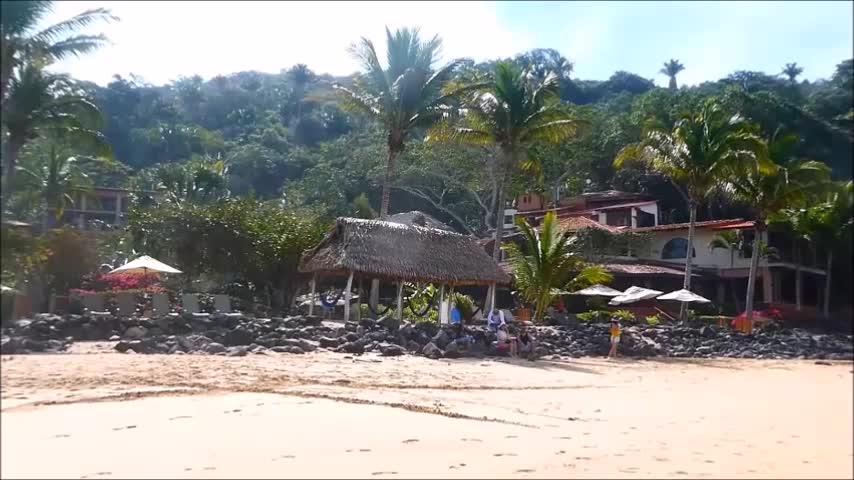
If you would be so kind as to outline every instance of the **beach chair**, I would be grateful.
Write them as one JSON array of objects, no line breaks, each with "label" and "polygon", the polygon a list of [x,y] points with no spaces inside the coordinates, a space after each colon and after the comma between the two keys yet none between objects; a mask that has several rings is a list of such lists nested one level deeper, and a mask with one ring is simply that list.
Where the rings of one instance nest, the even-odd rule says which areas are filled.
[{"label": "beach chair", "polygon": [[170,315],[174,315],[170,311],[170,307],[168,295],[165,293],[156,293],[152,295],[152,302],[153,312],[154,316],[160,317],[164,317]]},{"label": "beach chair", "polygon": [[106,311],[104,304],[104,297],[100,294],[84,294],[82,297],[82,303],[85,311],[89,313],[108,314],[111,312]]},{"label": "beach chair", "polygon": [[137,304],[136,295],[132,293],[124,292],[116,294],[117,312],[117,316],[125,318],[135,316]]},{"label": "beach chair", "polygon": [[182,303],[184,311],[190,313],[195,317],[207,317],[210,315],[207,313],[202,313],[199,305],[198,298],[197,294],[182,294]]}]

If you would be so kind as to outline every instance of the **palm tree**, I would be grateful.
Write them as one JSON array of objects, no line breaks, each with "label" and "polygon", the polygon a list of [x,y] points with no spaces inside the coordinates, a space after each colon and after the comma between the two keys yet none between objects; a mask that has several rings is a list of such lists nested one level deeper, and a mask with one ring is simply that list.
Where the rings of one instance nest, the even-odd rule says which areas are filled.
[{"label": "palm tree", "polygon": [[386,133],[387,157],[379,215],[383,217],[388,215],[391,186],[397,159],[404,150],[407,139],[414,130],[429,127],[440,118],[445,110],[443,106],[450,97],[441,94],[443,87],[452,74],[459,62],[454,61],[434,71],[433,67],[441,48],[441,39],[437,36],[427,41],[421,41],[418,29],[401,29],[393,33],[386,27],[388,65],[384,68],[380,62],[372,41],[363,37],[359,43],[351,46],[350,52],[362,65],[364,72],[359,76],[353,90],[336,84],[335,88],[342,92],[344,105],[348,110],[364,113],[382,124]]},{"label": "palm tree", "polygon": [[786,76],[791,84],[796,83],[796,78],[803,73],[804,69],[796,64],[798,63],[787,63],[783,69],[781,73]]},{"label": "palm tree", "polygon": [[100,8],[88,10],[71,18],[37,31],[36,27],[53,9],[54,1],[24,0],[26,1],[3,2],[0,20],[0,97],[5,103],[7,91],[15,70],[22,67],[26,62],[36,60],[44,64],[48,64],[72,56],[81,56],[109,43],[105,35],[90,35],[76,33],[81,29],[101,20],[107,21],[118,20],[108,9]]},{"label": "palm tree", "polygon": [[[558,229],[555,212],[547,212],[538,230],[521,218],[517,218],[516,224],[525,238],[524,250],[513,244],[508,245],[507,250],[515,275],[515,281],[521,295],[525,300],[534,304],[534,321],[541,320],[545,310],[554,298],[567,288],[573,289],[586,287],[593,284],[610,282],[613,277],[599,266],[586,264],[578,253],[574,251],[575,238],[567,231]],[[575,277],[571,277],[573,273],[577,273]]]},{"label": "palm tree", "polygon": [[[693,250],[697,206],[704,198],[715,191],[719,184],[730,172],[731,164],[758,164],[764,157],[764,142],[753,133],[753,128],[739,115],[728,115],[715,99],[708,99],[699,112],[680,118],[670,132],[654,129],[648,131],[641,142],[624,147],[614,160],[614,166],[620,168],[628,162],[638,159],[667,178],[686,201],[689,211],[688,246],[685,264],[685,274],[682,288],[691,289],[692,254]],[[684,320],[687,315],[686,304],[682,303],[681,315]]]},{"label": "palm tree", "polygon": [[669,90],[677,90],[677,85],[676,78],[677,74],[685,69],[684,65],[674,58],[663,64],[663,68],[658,72],[669,77]]},{"label": "palm tree", "polygon": [[830,314],[831,275],[834,259],[834,249],[850,245],[852,229],[854,229],[854,182],[849,181],[844,183],[839,183],[830,188],[825,199],[821,202],[804,209],[785,211],[783,216],[794,220],[796,230],[826,250],[826,272],[823,305],[823,316],[828,319]]},{"label": "palm tree", "polygon": [[40,192],[46,208],[43,223],[45,228],[50,227],[55,219],[61,218],[67,205],[73,204],[73,194],[90,190],[91,181],[78,163],[79,155],[96,155],[95,160],[108,161],[112,158],[109,146],[101,137],[84,135],[59,130],[49,133],[29,146],[18,169],[23,175],[23,181],[32,185],[34,189]]},{"label": "palm tree", "polygon": [[315,73],[304,64],[296,64],[288,70],[288,75],[293,83],[294,98],[297,103],[297,119],[301,119],[303,100],[306,88],[315,78]]},{"label": "palm tree", "polygon": [[734,267],[734,256],[735,252],[741,250],[744,244],[744,240],[740,230],[724,230],[715,235],[709,243],[708,248],[712,251],[719,249],[729,250],[730,258],[731,267]]},{"label": "palm tree", "polygon": [[528,147],[537,142],[557,143],[576,135],[582,124],[561,106],[558,96],[558,77],[553,73],[548,74],[545,79],[539,81],[509,62],[499,62],[491,80],[485,83],[463,87],[463,92],[474,92],[468,98],[464,98],[462,111],[464,115],[461,124],[456,125],[449,121],[440,122],[430,133],[428,141],[451,141],[474,145],[492,145],[498,148],[495,171],[497,187],[496,204],[497,211],[493,258],[499,262],[502,242],[504,197],[511,168],[530,165],[527,154]]},{"label": "palm tree", "polygon": [[797,208],[805,206],[825,188],[829,181],[829,168],[823,163],[811,160],[795,159],[791,154],[792,148],[798,141],[794,135],[782,135],[778,129],[767,144],[767,156],[775,163],[769,167],[753,162],[730,165],[730,176],[724,185],[725,189],[736,199],[747,203],[754,210],[754,232],[753,249],[747,286],[746,315],[748,322],[752,322],[756,277],[761,251],[763,234],[766,230],[768,219],[788,208]]},{"label": "palm tree", "polygon": [[227,187],[228,166],[223,159],[195,158],[189,162],[178,164],[170,164],[159,167],[153,172],[157,183],[155,188],[165,193],[168,201],[179,204],[184,202],[203,203],[227,198],[229,194]]},{"label": "palm tree", "polygon": [[99,130],[102,119],[98,108],[77,90],[67,76],[45,72],[36,64],[26,64],[11,78],[3,118],[5,132],[3,157],[5,178],[3,184],[0,211],[4,211],[13,189],[13,180],[16,169],[19,152],[28,142],[40,136],[43,132],[48,131],[78,138],[103,139]]}]

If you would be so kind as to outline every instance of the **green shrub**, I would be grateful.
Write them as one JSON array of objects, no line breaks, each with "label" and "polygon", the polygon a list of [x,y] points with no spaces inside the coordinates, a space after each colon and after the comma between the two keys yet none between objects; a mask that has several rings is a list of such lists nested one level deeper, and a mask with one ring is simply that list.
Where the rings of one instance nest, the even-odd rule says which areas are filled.
[{"label": "green shrub", "polygon": [[660,318],[658,314],[654,314],[656,315],[646,316],[645,319],[648,325],[658,325],[660,322]]},{"label": "green shrub", "polygon": [[610,312],[602,310],[594,310],[575,315],[579,321],[586,322],[598,322],[607,321],[609,317]]},{"label": "green shrub", "polygon": [[610,314],[618,319],[618,320],[622,322],[635,323],[636,319],[635,315],[631,312],[627,310],[618,310]]}]

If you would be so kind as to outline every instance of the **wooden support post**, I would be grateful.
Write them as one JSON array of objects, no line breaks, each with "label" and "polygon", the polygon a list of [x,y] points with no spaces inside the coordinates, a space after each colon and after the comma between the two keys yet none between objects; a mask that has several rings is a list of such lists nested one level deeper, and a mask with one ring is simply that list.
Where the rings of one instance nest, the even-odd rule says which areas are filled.
[{"label": "wooden support post", "polygon": [[397,300],[397,308],[396,317],[398,320],[402,320],[402,312],[403,308],[402,304],[403,298],[402,299],[403,293],[403,289],[404,283],[402,280],[398,283]]},{"label": "wooden support post", "polygon": [[493,282],[490,286],[491,293],[490,306],[490,311],[496,308],[497,308],[496,300],[497,296],[497,284]]},{"label": "wooden support post", "polygon": [[440,286],[439,294],[438,313],[439,324],[441,325],[444,311],[445,287],[444,284]]},{"label": "wooden support post", "polygon": [[358,282],[357,295],[357,321],[361,321],[361,309],[363,294],[363,282],[361,277]]},{"label": "wooden support post", "polygon": [[450,284],[449,289],[448,297],[447,316],[449,324],[451,324],[451,313],[454,295],[454,286]]},{"label": "wooden support post", "polygon": [[350,304],[352,297],[352,293],[351,291],[354,274],[352,270],[346,284],[345,297],[344,314],[344,318],[345,322],[349,321],[350,317]]},{"label": "wooden support post", "polygon": [[313,275],[310,284],[310,300],[308,314],[309,316],[313,315],[314,306],[316,294],[316,275]]}]

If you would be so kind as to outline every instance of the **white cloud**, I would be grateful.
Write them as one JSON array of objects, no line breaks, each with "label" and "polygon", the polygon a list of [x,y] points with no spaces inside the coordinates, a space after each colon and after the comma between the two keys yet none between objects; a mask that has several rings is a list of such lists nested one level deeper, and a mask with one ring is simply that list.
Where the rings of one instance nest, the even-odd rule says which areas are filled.
[{"label": "white cloud", "polygon": [[492,2],[454,2],[452,15],[446,2],[59,2],[49,21],[54,22],[93,7],[106,7],[122,19],[119,23],[92,26],[89,31],[106,33],[114,45],[80,59],[72,59],[54,66],[55,70],[68,72],[78,78],[105,83],[115,74],[136,73],[152,83],[163,83],[184,75],[198,74],[205,78],[246,70],[277,72],[296,63],[304,63],[319,73],[348,74],[357,70],[359,65],[345,52],[348,46],[363,36],[373,39],[380,55],[384,56],[384,29],[387,24],[391,29],[407,26],[420,26],[424,37],[439,33],[444,41],[444,60],[464,56],[480,59],[511,55],[532,47],[531,41],[518,34],[513,35],[500,24]]}]

